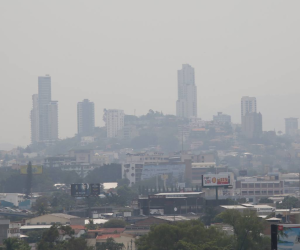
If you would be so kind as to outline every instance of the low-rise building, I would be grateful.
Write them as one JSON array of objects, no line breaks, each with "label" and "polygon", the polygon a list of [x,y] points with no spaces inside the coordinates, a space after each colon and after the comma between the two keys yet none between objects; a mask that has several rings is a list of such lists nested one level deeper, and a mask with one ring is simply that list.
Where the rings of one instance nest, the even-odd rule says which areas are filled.
[{"label": "low-rise building", "polygon": [[134,250],[136,249],[135,244],[135,236],[128,234],[123,233],[119,234],[103,234],[96,237],[96,245],[101,244],[99,245],[106,243],[107,239],[112,238],[113,238],[116,243],[123,244],[125,248],[126,249],[130,249]]},{"label": "low-rise building", "polygon": [[236,193],[239,195],[244,196],[248,196],[263,197],[284,194],[284,182],[279,180],[271,180],[267,181],[263,180],[259,180],[256,178],[247,178],[249,179],[240,180],[236,181]]},{"label": "low-rise building", "polygon": [[[23,202],[25,199],[25,194],[15,193],[0,193],[0,202],[2,202],[2,206],[4,205],[3,201],[6,202],[10,203],[14,206],[18,207],[19,205],[19,203]],[[9,206],[8,204],[7,206]]]},{"label": "low-rise building", "polygon": [[213,116],[213,121],[219,123],[224,124],[229,123],[227,124],[231,124],[231,116],[226,114],[221,113],[223,112],[218,112],[216,116]]},{"label": "low-rise building", "polygon": [[56,224],[65,225],[70,225],[73,218],[76,219],[80,218],[79,217],[71,215],[60,213],[54,213],[52,214],[48,214],[44,215],[29,219],[27,219],[25,224],[28,225],[52,225]]}]

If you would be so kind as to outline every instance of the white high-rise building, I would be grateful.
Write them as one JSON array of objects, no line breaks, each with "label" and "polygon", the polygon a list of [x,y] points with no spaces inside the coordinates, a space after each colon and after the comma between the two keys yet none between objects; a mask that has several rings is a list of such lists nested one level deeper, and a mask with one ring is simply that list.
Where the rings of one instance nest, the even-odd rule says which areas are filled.
[{"label": "white high-rise building", "polygon": [[48,136],[47,141],[52,142],[58,140],[58,102],[56,101],[50,101],[47,106],[48,122]]},{"label": "white high-rise building", "polygon": [[195,77],[194,68],[192,67],[188,64],[183,64],[181,70],[178,70],[178,99],[176,103],[176,115],[179,117],[189,118],[192,117],[197,117],[197,87],[195,84]]},{"label": "white high-rise building", "polygon": [[294,118],[290,117],[292,118],[285,118],[285,134],[290,136],[294,136],[297,135],[298,131],[298,118]]},{"label": "white high-rise building", "polygon": [[257,111],[257,106],[256,97],[243,96],[241,100],[241,120],[243,119],[243,115],[244,116],[248,113],[256,113]]},{"label": "white high-rise building", "polygon": [[32,97],[33,105],[30,116],[31,122],[31,143],[33,144],[39,142],[39,107],[38,98],[38,94],[34,94]]},{"label": "white high-rise building", "polygon": [[104,110],[104,115],[103,119],[105,122],[106,123],[107,135],[108,138],[116,138],[121,130],[124,128],[124,110],[110,109],[108,110]]},{"label": "white high-rise building", "polygon": [[78,102],[77,107],[77,115],[78,133],[79,135],[88,136],[93,134],[95,125],[94,110],[94,103],[89,101],[90,100],[86,99],[82,101],[84,102]]}]

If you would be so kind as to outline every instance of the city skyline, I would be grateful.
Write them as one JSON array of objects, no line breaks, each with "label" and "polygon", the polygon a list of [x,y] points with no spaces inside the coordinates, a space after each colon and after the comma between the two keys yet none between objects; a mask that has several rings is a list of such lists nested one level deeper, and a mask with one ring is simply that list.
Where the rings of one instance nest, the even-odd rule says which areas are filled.
[{"label": "city skyline", "polygon": [[[35,94],[32,95],[33,108],[30,113],[31,127],[31,142],[34,142],[34,139],[38,138],[40,140],[42,133],[40,127],[43,126],[41,115],[41,109],[39,108],[39,104],[41,106],[48,102],[47,109],[51,108],[47,117],[46,122],[48,122],[48,117],[52,115],[56,119],[54,123],[58,125],[58,114],[57,101],[48,101],[51,100],[51,76],[47,75],[45,76],[40,76],[38,77],[39,94]],[[183,99],[180,95],[180,85],[191,85],[196,88],[191,90],[196,91],[196,96],[195,100],[197,104],[197,86],[195,86],[195,81],[194,68],[187,64],[182,64],[182,69],[178,71],[177,79],[178,85],[177,87],[178,91],[178,97],[177,104],[181,97]],[[82,101],[77,103],[77,134],[82,136],[87,135],[92,135],[91,131],[89,132],[84,132],[80,133],[79,131],[83,129],[80,120],[83,121],[83,115],[82,111],[84,104],[92,105],[92,114],[89,118],[93,128],[95,127],[95,123],[94,102],[89,102],[88,98]],[[257,102],[256,97],[243,96],[241,99],[240,113],[241,111],[242,118],[248,113],[257,112]],[[51,134],[53,138],[48,138],[50,142],[54,138],[58,138],[58,127],[53,127],[48,129],[53,131],[48,133],[49,135]],[[117,133],[115,131],[107,137],[116,137]],[[122,111],[123,117],[126,113],[122,110],[117,110],[111,109],[111,111]],[[44,100],[40,100],[39,95],[44,96]],[[213,120],[217,117],[214,114],[210,120]],[[37,111],[39,115],[36,118],[35,114]],[[192,115],[193,116],[182,116],[188,118],[189,117],[196,117]],[[218,112],[218,115],[223,115],[222,112]],[[243,125],[244,124],[238,122],[235,124],[239,124]],[[35,124],[40,124],[37,128]],[[286,130],[286,121],[285,123],[285,132]],[[181,116],[177,114],[173,114],[181,117]],[[121,127],[123,128],[124,124],[123,120],[123,124]],[[183,92],[185,90],[181,89]],[[226,116],[231,116],[229,115],[225,115]],[[186,71],[184,74],[184,70]],[[105,110],[104,113],[105,116]]]},{"label": "city skyline", "polygon": [[[60,138],[73,137],[77,129],[76,103],[86,98],[93,100],[99,112],[95,114],[95,126],[103,126],[102,117],[103,108],[123,109],[126,114],[146,114],[149,109],[161,111],[165,114],[176,114],[175,104],[177,97],[177,77],[176,70],[181,68],[182,64],[188,63],[196,69],[196,83],[198,87],[198,116],[207,121],[218,112],[231,115],[233,123],[240,123],[241,116],[239,103],[242,96],[256,96],[260,111],[264,117],[264,130],[285,130],[285,117],[300,117],[299,102],[300,89],[298,85],[299,80],[299,35],[296,31],[299,18],[296,12],[299,2],[293,7],[284,3],[276,3],[268,1],[261,3],[219,2],[218,9],[213,3],[195,2],[190,6],[174,1],[166,1],[157,9],[155,4],[137,5],[122,3],[118,10],[110,3],[93,3],[83,6],[76,4],[66,20],[65,13],[69,11],[69,5],[50,2],[42,6],[31,3],[19,3],[20,8],[16,8],[14,3],[8,2],[1,4],[0,27],[4,38],[1,42],[0,52],[3,56],[0,62],[1,69],[0,80],[4,86],[0,100],[0,104],[3,108],[8,102],[13,104],[12,108],[0,110],[4,121],[0,134],[0,142],[26,146],[30,143],[30,122],[28,117],[32,104],[30,96],[36,92],[36,76],[48,73],[52,76],[53,100],[59,100],[59,130]],[[173,11],[166,20],[164,13],[168,12],[171,4]],[[287,18],[278,18],[278,13],[282,13]],[[105,10],[113,10],[114,15],[110,15]],[[155,21],[150,13],[156,13]],[[58,17],[53,20],[53,12]],[[112,46],[114,50],[105,49]],[[139,13],[133,10],[140,8]]]}]

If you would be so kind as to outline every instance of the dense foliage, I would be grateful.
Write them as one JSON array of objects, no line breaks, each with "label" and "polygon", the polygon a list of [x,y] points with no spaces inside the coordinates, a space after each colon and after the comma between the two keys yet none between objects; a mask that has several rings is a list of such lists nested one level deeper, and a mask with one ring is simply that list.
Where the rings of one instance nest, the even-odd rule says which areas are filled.
[{"label": "dense foliage", "polygon": [[[228,210],[214,217],[214,220],[222,221],[226,224],[232,226],[233,230],[233,235],[224,232],[219,228],[212,226],[206,227],[201,221],[197,220],[182,222],[178,222],[175,224],[164,224],[153,226],[148,234],[140,238],[136,243],[139,250],[222,250],[241,250],[239,249],[248,250],[266,250],[270,248],[270,238],[262,236],[264,224],[254,211],[248,210],[243,214],[235,210]],[[207,222],[209,225],[211,221]],[[213,214],[217,214],[214,211]]]},{"label": "dense foliage", "polygon": [[124,220],[114,219],[112,219],[108,221],[103,224],[103,227],[106,228],[125,228],[126,224]]},{"label": "dense foliage", "polygon": [[262,235],[264,227],[264,221],[258,217],[255,211],[249,210],[244,210],[243,214],[236,210],[227,210],[217,216],[224,221],[222,222],[230,225],[233,227],[234,239],[234,243],[235,249],[252,250],[260,249],[261,250],[270,250],[270,237],[263,237]]},{"label": "dense foliage", "polygon": [[4,248],[2,248],[0,249],[7,250],[30,250],[31,248],[27,243],[17,238],[8,238],[3,241]]},{"label": "dense foliage", "polygon": [[[75,238],[74,235],[74,231],[68,226],[64,226],[58,227],[54,224],[50,229],[44,232],[40,241],[37,245],[37,250],[90,250],[94,248],[92,248],[87,246],[87,241],[83,238]],[[61,241],[60,236],[68,236],[68,240],[62,240]]]},{"label": "dense foliage", "polygon": [[96,244],[96,250],[120,250],[124,249],[124,244],[120,243],[116,243],[114,239],[112,238],[108,238],[105,243],[100,244]]},{"label": "dense foliage", "polygon": [[214,227],[206,228],[200,221],[196,220],[181,222],[174,224],[163,224],[152,227],[150,232],[136,241],[139,250],[227,250],[231,250],[234,244],[233,237],[227,235]]}]

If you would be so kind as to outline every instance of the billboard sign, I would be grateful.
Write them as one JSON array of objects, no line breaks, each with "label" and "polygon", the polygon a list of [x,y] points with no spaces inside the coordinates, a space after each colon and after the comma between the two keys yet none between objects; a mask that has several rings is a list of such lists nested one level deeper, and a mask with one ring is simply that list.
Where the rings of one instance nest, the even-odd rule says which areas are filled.
[{"label": "billboard sign", "polygon": [[202,186],[205,187],[216,187],[221,186],[219,187],[225,186],[229,186],[230,184],[230,174],[205,174],[203,175],[202,176]]},{"label": "billboard sign", "polygon": [[[43,170],[43,168],[44,167],[40,166],[33,165],[32,168],[32,173],[33,175],[37,175],[42,174]],[[23,175],[27,175],[28,173],[27,171],[28,167],[26,164],[25,166],[21,166],[20,169],[20,173]]]},{"label": "billboard sign", "polygon": [[95,184],[81,183],[79,184],[71,184],[71,196],[76,197],[81,197],[98,196],[100,193],[100,184]]},{"label": "billboard sign", "polygon": [[274,250],[287,250],[285,249],[294,250],[300,250],[300,224],[278,224],[276,225],[271,225],[271,249]]}]

